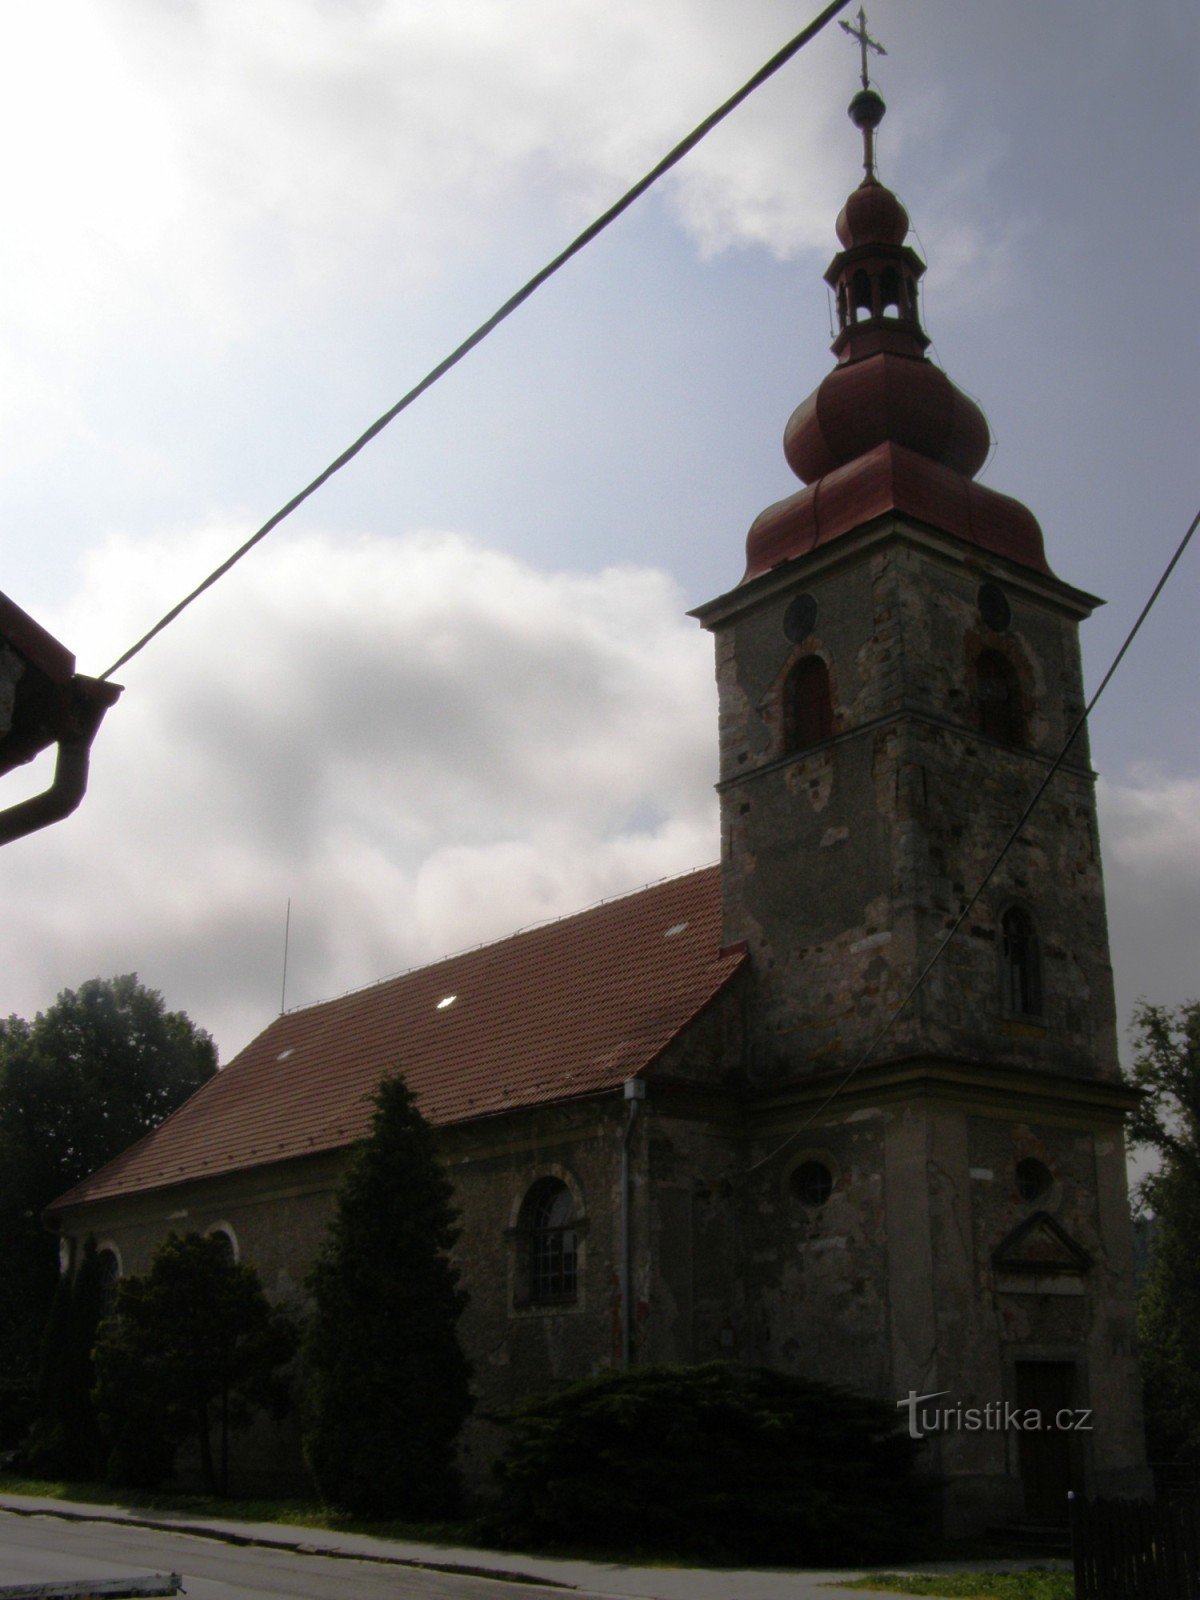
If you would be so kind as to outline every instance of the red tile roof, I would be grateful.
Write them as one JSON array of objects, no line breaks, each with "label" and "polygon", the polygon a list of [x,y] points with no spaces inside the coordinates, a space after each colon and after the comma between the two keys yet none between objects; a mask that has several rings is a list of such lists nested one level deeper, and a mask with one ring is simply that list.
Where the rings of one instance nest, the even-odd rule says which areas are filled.
[{"label": "red tile roof", "polygon": [[159,1188],[351,1144],[365,1136],[372,1112],[370,1096],[388,1072],[401,1072],[431,1123],[447,1125],[614,1088],[651,1064],[683,1027],[716,996],[746,959],[741,948],[721,951],[720,870],[712,866],[331,1001],[282,1016],[153,1132],[54,1202],[52,1209]]}]

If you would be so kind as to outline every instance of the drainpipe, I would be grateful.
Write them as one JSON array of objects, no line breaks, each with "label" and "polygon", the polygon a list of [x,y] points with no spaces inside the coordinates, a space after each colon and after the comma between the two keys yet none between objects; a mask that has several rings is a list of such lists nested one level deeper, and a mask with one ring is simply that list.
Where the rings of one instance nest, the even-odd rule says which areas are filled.
[{"label": "drainpipe", "polygon": [[623,1368],[629,1368],[633,1337],[631,1226],[632,1184],[630,1155],[631,1141],[639,1107],[645,1098],[646,1090],[645,1080],[633,1078],[624,1082],[624,1097],[627,1109],[627,1117],[622,1136],[620,1185],[621,1193],[621,1268],[622,1336],[621,1363]]},{"label": "drainpipe", "polygon": [[78,807],[87,789],[91,745],[105,713],[121,694],[121,686],[77,676],[70,682],[73,693],[71,708],[57,741],[58,752],[53,782],[49,788],[38,795],[0,811],[0,845],[6,844],[63,819]]}]

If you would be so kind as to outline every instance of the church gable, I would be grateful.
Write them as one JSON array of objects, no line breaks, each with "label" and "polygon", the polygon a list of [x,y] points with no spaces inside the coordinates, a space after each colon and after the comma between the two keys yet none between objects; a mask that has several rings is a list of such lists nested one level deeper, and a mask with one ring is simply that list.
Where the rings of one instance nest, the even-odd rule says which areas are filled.
[{"label": "church gable", "polygon": [[1004,1238],[993,1253],[993,1263],[1000,1272],[1045,1277],[1064,1274],[1081,1275],[1091,1268],[1092,1258],[1049,1213],[1037,1210]]},{"label": "church gable", "polygon": [[720,948],[720,891],[718,870],[710,867],[328,1002],[280,1017],[158,1129],[55,1202],[52,1211],[349,1146],[368,1131],[373,1093],[384,1074],[402,1072],[429,1121],[443,1127],[613,1089],[654,1062],[727,985],[744,961],[744,952]]}]

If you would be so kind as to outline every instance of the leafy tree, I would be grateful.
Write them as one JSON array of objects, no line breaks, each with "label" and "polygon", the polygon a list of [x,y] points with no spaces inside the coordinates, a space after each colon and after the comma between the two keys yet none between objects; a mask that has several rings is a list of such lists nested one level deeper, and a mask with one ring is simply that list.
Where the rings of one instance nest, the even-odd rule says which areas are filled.
[{"label": "leafy tree", "polygon": [[361,1515],[439,1515],[455,1505],[459,1489],[454,1461],[455,1440],[470,1409],[470,1369],[457,1339],[456,1324],[466,1299],[447,1255],[457,1236],[451,1186],[438,1161],[431,1132],[401,1078],[389,1078],[378,1089],[371,1135],[358,1151],[339,1194],[336,1214],[308,1282],[315,1303],[306,1338],[306,1459],[326,1502]]},{"label": "leafy tree", "polygon": [[[245,1427],[260,1408],[278,1419],[287,1409],[288,1391],[279,1371],[295,1353],[299,1336],[286,1313],[269,1305],[255,1271],[232,1261],[221,1238],[171,1234],[158,1250],[148,1275],[125,1278],[118,1287],[115,1318],[102,1326],[94,1356],[97,1381],[95,1396],[99,1424],[111,1447],[109,1479],[150,1488],[170,1473],[178,1447],[190,1436],[197,1444],[206,1490],[227,1494],[230,1434]],[[214,1431],[219,1445],[215,1460],[212,1445]]]},{"label": "leafy tree", "polygon": [[31,1023],[15,1016],[0,1021],[0,1247],[6,1266],[0,1278],[0,1369],[8,1384],[33,1388],[41,1333],[53,1301],[57,1279],[56,1243],[40,1222],[43,1207],[154,1127],[216,1071],[216,1050],[210,1037],[180,1012],[167,1012],[161,996],[128,975],[107,980],[91,979],[75,991],[66,991]]},{"label": "leafy tree", "polygon": [[104,1309],[104,1281],[94,1236],[88,1236],[75,1275],[60,1279],[43,1339],[38,1386],[38,1414],[29,1437],[21,1448],[21,1465],[36,1476],[86,1480],[98,1476],[103,1462],[103,1449],[91,1399],[94,1378],[92,1353]]},{"label": "leafy tree", "polygon": [[509,1429],[508,1447],[499,1464],[500,1501],[486,1523],[487,1534],[505,1544],[591,1542],[602,1547],[726,1560],[811,1564],[884,1559],[916,1553],[929,1538],[929,1485],[915,1475],[921,1444],[899,1428],[895,1408],[765,1368],[716,1362],[700,1366],[651,1366],[605,1373],[528,1401],[496,1419]]},{"label": "leafy tree", "polygon": [[1200,1463],[1200,1359],[1195,1334],[1200,1322],[1200,1259],[1195,1248],[1200,1232],[1200,1001],[1191,1001],[1172,1009],[1140,1003],[1133,1016],[1137,1046],[1132,1079],[1144,1096],[1129,1125],[1133,1142],[1157,1151],[1162,1166],[1143,1181],[1139,1196],[1156,1218],[1154,1246],[1139,1300],[1139,1326],[1150,1454],[1154,1461]]}]

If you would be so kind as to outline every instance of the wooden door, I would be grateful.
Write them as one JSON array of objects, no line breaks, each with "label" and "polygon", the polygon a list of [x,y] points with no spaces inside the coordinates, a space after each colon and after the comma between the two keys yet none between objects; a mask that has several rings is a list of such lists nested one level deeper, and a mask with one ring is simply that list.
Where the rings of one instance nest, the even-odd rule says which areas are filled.
[{"label": "wooden door", "polygon": [[1016,1363],[1016,1404],[1021,1413],[1037,1412],[1041,1418],[1041,1428],[1023,1427],[1018,1437],[1019,1467],[1024,1490],[1026,1518],[1031,1522],[1043,1524],[1066,1524],[1069,1489],[1079,1488],[1074,1433],[1055,1424],[1058,1414],[1075,1410],[1075,1366],[1073,1362],[1025,1361]]}]

